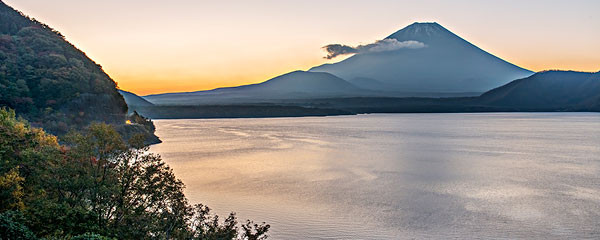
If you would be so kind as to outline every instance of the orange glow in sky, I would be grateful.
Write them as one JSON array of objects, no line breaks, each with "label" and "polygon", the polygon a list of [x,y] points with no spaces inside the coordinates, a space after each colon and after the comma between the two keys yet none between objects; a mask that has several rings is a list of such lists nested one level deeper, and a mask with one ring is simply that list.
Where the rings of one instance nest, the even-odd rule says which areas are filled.
[{"label": "orange glow in sky", "polygon": [[351,0],[332,0],[328,1],[302,0],[287,1],[269,0],[204,1],[192,0],[161,1],[155,0],[111,0],[97,1],[63,0],[44,1],[38,0],[3,0],[9,5],[49,25],[63,33],[69,41],[84,51],[103,68],[118,84],[120,88],[142,95],[169,92],[195,91],[260,82],[290,71],[303,70],[328,62],[336,62],[342,59],[325,60],[321,46],[333,43],[354,44],[369,43],[382,38],[414,22],[435,21],[484,50],[522,67],[535,71],[550,69],[566,69],[584,71],[600,71],[600,13],[600,0],[549,1],[543,0],[520,1],[514,0],[482,1],[476,0],[436,0],[414,1],[382,0],[361,1]]}]

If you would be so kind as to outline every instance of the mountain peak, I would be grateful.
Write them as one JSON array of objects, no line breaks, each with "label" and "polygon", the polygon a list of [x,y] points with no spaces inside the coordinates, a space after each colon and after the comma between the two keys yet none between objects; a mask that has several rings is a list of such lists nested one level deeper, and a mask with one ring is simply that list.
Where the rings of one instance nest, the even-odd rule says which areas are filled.
[{"label": "mountain peak", "polygon": [[414,23],[406,27],[441,27],[443,28],[439,23],[435,22],[414,22]]},{"label": "mountain peak", "polygon": [[453,39],[460,38],[436,22],[416,22],[398,31],[387,37],[387,39],[395,39],[399,41],[407,41],[411,40],[423,42],[427,44],[433,41],[437,41],[445,39]]},{"label": "mountain peak", "polygon": [[[426,47],[415,49],[403,49],[378,52],[359,53],[338,63],[319,66],[309,70],[316,72],[327,72],[344,79],[351,80],[368,78],[385,84],[372,85],[385,86],[380,90],[408,93],[454,93],[483,92],[507,83],[512,80],[529,76],[533,73],[505,61],[481,49],[458,36],[437,23],[433,22],[420,23],[416,22],[398,31],[385,39],[401,42],[415,41],[421,43]],[[360,86],[365,86],[363,80]]]}]

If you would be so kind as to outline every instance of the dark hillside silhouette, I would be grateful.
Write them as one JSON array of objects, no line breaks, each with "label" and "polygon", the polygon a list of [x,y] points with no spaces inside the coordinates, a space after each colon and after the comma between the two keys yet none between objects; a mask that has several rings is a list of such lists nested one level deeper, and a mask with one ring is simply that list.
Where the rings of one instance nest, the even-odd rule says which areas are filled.
[{"label": "dark hillside silhouette", "polygon": [[122,126],[126,121],[127,106],[122,96],[117,92],[116,83],[103,71],[102,67],[86,56],[86,54],[65,40],[64,36],[50,27],[17,11],[0,1],[0,105],[14,109],[18,115],[27,119],[35,126],[39,126],[52,133],[61,135],[71,130],[81,129],[93,122],[103,122]]}]

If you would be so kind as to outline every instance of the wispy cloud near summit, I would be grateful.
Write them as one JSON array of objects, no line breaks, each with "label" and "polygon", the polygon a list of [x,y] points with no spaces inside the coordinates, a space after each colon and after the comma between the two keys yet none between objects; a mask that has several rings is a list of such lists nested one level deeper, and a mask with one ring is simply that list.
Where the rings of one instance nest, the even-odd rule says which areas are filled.
[{"label": "wispy cloud near summit", "polygon": [[358,53],[371,52],[380,52],[393,51],[405,48],[416,49],[426,47],[424,43],[416,41],[403,41],[401,42],[395,39],[385,39],[383,40],[379,40],[374,43],[364,45],[360,45],[355,47],[339,44],[330,44],[323,47],[327,53],[326,59],[332,59],[338,56],[342,55]]}]

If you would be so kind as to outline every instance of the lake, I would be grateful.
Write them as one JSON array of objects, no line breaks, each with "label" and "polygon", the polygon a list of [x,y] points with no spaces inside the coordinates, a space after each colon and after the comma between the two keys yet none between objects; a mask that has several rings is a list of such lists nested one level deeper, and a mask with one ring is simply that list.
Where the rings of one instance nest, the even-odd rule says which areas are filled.
[{"label": "lake", "polygon": [[449,238],[518,238],[531,239],[600,238],[600,113],[492,113],[488,114],[381,114],[329,117],[187,120],[155,120],[158,136],[165,142],[151,147],[151,151],[161,154],[187,186],[185,193],[191,202],[208,204],[219,216],[235,211],[242,222],[248,219],[271,224],[270,239],[374,239]]}]

